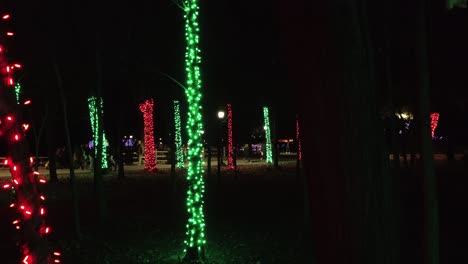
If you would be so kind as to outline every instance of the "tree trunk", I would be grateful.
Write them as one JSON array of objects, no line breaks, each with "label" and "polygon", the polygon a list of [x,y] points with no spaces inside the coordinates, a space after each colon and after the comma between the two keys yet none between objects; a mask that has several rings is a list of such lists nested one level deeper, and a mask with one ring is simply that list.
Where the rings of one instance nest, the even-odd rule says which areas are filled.
[{"label": "tree trunk", "polygon": [[430,83],[427,52],[426,17],[428,6],[427,0],[419,0],[417,19],[418,45],[417,52],[419,67],[420,78],[419,89],[419,106],[421,142],[423,172],[424,206],[424,263],[429,264],[439,264],[439,224],[438,213],[437,182],[434,168],[432,142],[431,136],[429,115],[430,111]]},{"label": "tree trunk", "polygon": [[59,89],[63,108],[64,123],[64,127],[66,139],[66,143],[68,151],[68,156],[70,167],[69,165],[70,175],[70,182],[72,197],[73,206],[74,224],[74,230],[76,238],[79,240],[81,239],[80,220],[79,208],[78,201],[78,196],[76,188],[76,180],[74,168],[74,163],[70,133],[68,125],[67,104],[63,88],[63,84],[59,68],[56,61],[54,61],[54,67],[56,75],[57,81],[57,85]]}]

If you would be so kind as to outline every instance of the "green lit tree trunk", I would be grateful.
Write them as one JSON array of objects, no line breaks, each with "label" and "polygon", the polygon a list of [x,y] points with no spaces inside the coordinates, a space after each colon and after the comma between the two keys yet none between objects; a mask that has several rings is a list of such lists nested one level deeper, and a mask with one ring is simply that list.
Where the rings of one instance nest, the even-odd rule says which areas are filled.
[{"label": "green lit tree trunk", "polygon": [[419,113],[421,144],[423,175],[424,211],[424,264],[439,264],[439,231],[437,183],[434,167],[432,143],[430,127],[430,94],[429,90],[430,86],[427,51],[427,39],[426,32],[427,28],[426,19],[428,4],[428,0],[419,0],[417,19],[417,45],[417,56],[420,76],[419,89]]},{"label": "green lit tree trunk", "polygon": [[187,97],[188,107],[187,133],[189,138],[188,141],[188,162],[187,181],[188,185],[187,196],[187,206],[188,214],[187,231],[185,260],[200,262],[205,258],[205,227],[203,206],[205,189],[202,164],[203,160],[201,155],[203,146],[201,135],[203,128],[201,109],[202,86],[200,73],[201,59],[199,44],[199,35],[198,12],[199,8],[197,0],[184,0],[185,33],[186,41],[185,66],[187,81],[185,92]]}]

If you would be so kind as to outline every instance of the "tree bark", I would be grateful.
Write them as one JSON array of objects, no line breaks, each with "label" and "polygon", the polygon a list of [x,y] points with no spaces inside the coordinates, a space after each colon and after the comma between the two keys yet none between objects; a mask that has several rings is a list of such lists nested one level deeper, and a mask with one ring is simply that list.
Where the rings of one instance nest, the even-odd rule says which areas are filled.
[{"label": "tree bark", "polygon": [[427,29],[426,17],[428,6],[428,0],[419,0],[417,19],[417,56],[419,67],[420,80],[419,87],[419,106],[422,160],[423,172],[424,206],[424,263],[429,264],[439,264],[439,231],[437,182],[434,167],[432,141],[430,127],[430,76],[429,78],[427,39],[426,33]]}]

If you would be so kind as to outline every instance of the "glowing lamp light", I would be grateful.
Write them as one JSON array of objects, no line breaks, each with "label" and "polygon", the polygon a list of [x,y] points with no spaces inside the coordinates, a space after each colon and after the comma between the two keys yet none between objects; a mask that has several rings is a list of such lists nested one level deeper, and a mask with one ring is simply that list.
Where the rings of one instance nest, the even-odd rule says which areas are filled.
[{"label": "glowing lamp light", "polygon": [[4,161],[4,165],[8,165],[8,159],[5,159]]},{"label": "glowing lamp light", "polygon": [[46,180],[44,179],[40,179],[39,182],[42,183],[46,183]]},{"label": "glowing lamp light", "polygon": [[41,200],[45,201],[45,196],[41,195],[40,198]]},{"label": "glowing lamp light", "polygon": [[28,130],[29,126],[29,124],[23,124],[23,127],[25,131]]},{"label": "glowing lamp light", "polygon": [[24,102],[24,105],[28,105],[31,104],[31,100],[28,100]]},{"label": "glowing lamp light", "polygon": [[6,35],[8,36],[12,36],[15,34],[12,32],[7,32]]},{"label": "glowing lamp light", "polygon": [[61,256],[61,253],[59,252],[53,252],[53,255],[57,256]]},{"label": "glowing lamp light", "polygon": [[13,171],[17,171],[17,167],[15,166],[13,166]]},{"label": "glowing lamp light", "polygon": [[44,208],[40,208],[40,215],[44,215],[45,213],[45,212]]},{"label": "glowing lamp light", "polygon": [[30,264],[30,262],[28,262],[32,260],[33,259],[29,256],[31,255],[26,255],[23,260],[23,263],[26,264]]},{"label": "glowing lamp light", "polygon": [[26,213],[24,214],[31,215],[32,213],[32,212],[28,210],[24,212]]},{"label": "glowing lamp light", "polygon": [[17,142],[19,139],[19,135],[17,133],[14,137]]},{"label": "glowing lamp light", "polygon": [[20,221],[21,220],[16,220],[11,223],[14,225],[15,225],[19,223]]},{"label": "glowing lamp light", "polygon": [[22,65],[17,63],[13,65],[15,66],[14,67],[18,68],[22,68]]},{"label": "glowing lamp light", "polygon": [[9,184],[4,184],[3,187],[5,189],[7,189],[11,187],[11,185]]},{"label": "glowing lamp light", "polygon": [[10,204],[9,208],[10,207],[11,208],[15,206],[15,204],[14,203]]},{"label": "glowing lamp light", "polygon": [[34,171],[33,174],[35,175],[39,175],[41,174],[37,171]]},{"label": "glowing lamp light", "polygon": [[8,20],[10,17],[10,15],[8,14],[6,14],[2,16],[3,21],[4,20]]},{"label": "glowing lamp light", "polygon": [[50,228],[48,227],[46,227],[44,233],[45,231],[45,235],[46,234],[50,233]]},{"label": "glowing lamp light", "polygon": [[219,119],[223,119],[225,115],[225,112],[223,111],[218,111],[218,115],[217,113]]},{"label": "glowing lamp light", "polygon": [[10,66],[6,66],[6,72],[9,73],[10,73]]},{"label": "glowing lamp light", "polygon": [[9,85],[13,85],[14,83],[13,78],[9,77],[11,78],[8,78],[8,83]]},{"label": "glowing lamp light", "polygon": [[7,120],[10,121],[14,120],[13,119],[11,116],[7,116]]},{"label": "glowing lamp light", "polygon": [[19,183],[17,180],[17,179],[12,180],[14,181],[17,186]]}]

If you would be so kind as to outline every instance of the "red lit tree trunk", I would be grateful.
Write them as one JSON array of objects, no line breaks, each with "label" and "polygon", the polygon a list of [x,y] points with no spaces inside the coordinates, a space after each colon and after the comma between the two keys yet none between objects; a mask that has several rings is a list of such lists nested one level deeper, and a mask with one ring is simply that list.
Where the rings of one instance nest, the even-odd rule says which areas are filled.
[{"label": "red lit tree trunk", "polygon": [[[47,237],[51,229],[46,225],[44,217],[45,211],[43,203],[44,197],[40,192],[39,185],[46,180],[39,176],[39,173],[32,170],[33,161],[31,157],[26,138],[27,134],[27,129],[23,124],[21,113],[22,107],[29,107],[22,104],[17,105],[13,88],[14,84],[13,68],[12,63],[7,60],[5,47],[0,44],[0,67],[4,74],[0,88],[1,97],[0,106],[0,136],[4,137],[8,146],[7,163],[9,166],[12,177],[11,183],[4,184],[3,188],[11,191],[14,196],[14,202],[10,204],[10,209],[15,211],[16,215],[15,219],[11,219],[12,228],[16,228],[20,235],[20,239],[17,244],[19,246],[20,258],[16,263],[33,264],[47,263],[51,258]],[[2,20],[7,20],[10,18],[5,19],[5,14]]]}]

